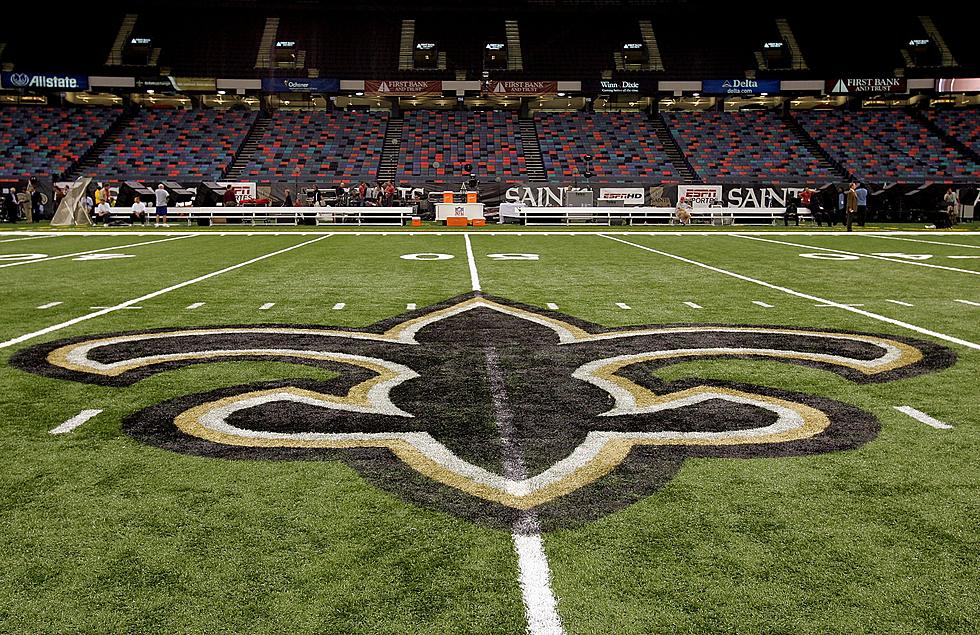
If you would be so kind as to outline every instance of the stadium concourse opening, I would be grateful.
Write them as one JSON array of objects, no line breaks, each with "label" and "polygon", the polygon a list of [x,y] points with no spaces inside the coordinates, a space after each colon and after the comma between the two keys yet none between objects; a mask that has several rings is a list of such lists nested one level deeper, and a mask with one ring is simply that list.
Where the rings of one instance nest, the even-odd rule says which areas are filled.
[{"label": "stadium concourse opening", "polygon": [[0,365],[0,510],[0,613],[4,632],[234,633],[980,633],[976,576],[977,425],[980,159],[980,62],[974,25],[956,2],[871,7],[829,0],[818,7],[765,0],[747,6],[684,0],[531,0],[326,3],[261,0],[110,0],[95,7],[38,5],[22,20],[11,7],[0,24]]}]

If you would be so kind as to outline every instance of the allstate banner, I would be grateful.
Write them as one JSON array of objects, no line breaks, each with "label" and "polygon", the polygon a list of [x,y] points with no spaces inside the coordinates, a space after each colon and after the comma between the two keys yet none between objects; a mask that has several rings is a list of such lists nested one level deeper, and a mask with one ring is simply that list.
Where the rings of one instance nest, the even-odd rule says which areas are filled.
[{"label": "allstate banner", "polygon": [[338,79],[328,78],[266,78],[262,80],[262,89],[266,92],[305,92],[328,93],[337,93],[340,89],[340,83]]},{"label": "allstate banner", "polygon": [[74,91],[79,90],[83,91],[89,89],[89,79],[87,75],[34,73],[16,72],[1,72],[0,77],[0,85],[4,88],[22,89],[26,88],[33,89],[61,90]]},{"label": "allstate banner", "polygon": [[733,79],[723,80],[703,80],[702,85],[702,93],[712,95],[741,95],[748,94],[753,95],[765,93],[774,94],[780,92],[780,84],[779,80]]}]

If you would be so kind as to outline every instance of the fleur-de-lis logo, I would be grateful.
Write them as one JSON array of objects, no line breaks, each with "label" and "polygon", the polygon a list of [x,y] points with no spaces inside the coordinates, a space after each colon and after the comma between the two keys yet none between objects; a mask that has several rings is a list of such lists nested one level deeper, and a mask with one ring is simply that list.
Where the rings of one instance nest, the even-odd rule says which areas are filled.
[{"label": "fleur-de-lis logo", "polygon": [[875,438],[880,426],[872,414],[828,398],[718,381],[661,382],[654,371],[669,364],[700,359],[765,359],[829,370],[857,383],[889,381],[949,366],[956,360],[951,350],[927,342],[876,335],[774,327],[684,324],[607,329],[562,315],[479,294],[470,294],[360,330],[288,325],[229,326],[114,334],[53,342],[25,349],[11,359],[14,366],[48,376],[112,386],[130,386],[151,375],[190,364],[235,360],[273,360],[313,366],[335,372],[334,379],[273,381],[179,397],[137,412],[124,420],[122,429],[136,439],[179,452],[234,459],[341,459],[371,482],[406,499],[494,525],[509,526],[524,513],[532,510],[545,529],[588,520],[622,507],[657,490],[673,476],[687,457],[766,457],[797,456],[855,448]]}]

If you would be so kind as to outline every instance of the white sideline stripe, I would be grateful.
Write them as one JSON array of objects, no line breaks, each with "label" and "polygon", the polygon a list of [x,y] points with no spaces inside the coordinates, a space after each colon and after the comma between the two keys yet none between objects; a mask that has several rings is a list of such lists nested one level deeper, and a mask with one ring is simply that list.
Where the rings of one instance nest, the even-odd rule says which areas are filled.
[{"label": "white sideline stripe", "polygon": [[[138,306],[126,306],[121,309],[128,310],[140,310],[144,307]],[[113,308],[108,306],[91,306],[88,308],[95,310]]]},{"label": "white sideline stripe", "polygon": [[768,239],[755,236],[733,234],[733,237],[743,238],[743,239],[797,247],[805,249],[812,249],[829,252],[843,254],[904,264],[952,271],[974,275],[980,275],[980,271],[969,270],[945,266],[898,258],[896,258],[829,248]]},{"label": "white sideline stripe", "polygon": [[872,237],[892,240],[896,240],[928,244],[961,247],[975,249],[980,249],[980,245],[974,245],[946,242],[914,239],[895,236],[873,235]]},{"label": "white sideline stripe", "polygon": [[53,301],[55,302],[51,302],[35,307],[38,309],[48,309],[59,305],[63,303],[60,301]]},{"label": "white sideline stripe", "polygon": [[947,258],[952,259],[980,259],[980,256],[974,255],[949,255],[951,256],[947,256]]},{"label": "white sideline stripe", "polygon": [[87,410],[83,410],[77,415],[69,419],[63,423],[49,431],[49,434],[63,434],[71,432],[89,420],[102,412],[102,409],[91,409]]},{"label": "white sideline stripe", "polygon": [[960,299],[956,299],[955,301],[959,303],[965,304],[967,305],[980,307],[980,303],[972,301]]},{"label": "white sideline stripe", "polygon": [[769,304],[765,302],[759,301],[752,301],[752,303],[762,307],[765,308],[774,308],[774,305]]},{"label": "white sideline stripe", "polygon": [[186,281],[127,301],[114,306],[91,313],[20,336],[0,343],[0,349],[6,348],[67,327],[116,311],[188,286],[269,258],[319,241],[329,237],[334,234],[326,234],[319,237],[242,262]]},{"label": "white sideline stripe", "polygon": [[416,310],[417,306],[416,303],[410,303],[406,304],[406,310]]},{"label": "white sideline stripe", "polygon": [[630,310],[631,308],[630,306],[624,303],[620,302],[616,303],[616,305],[618,308],[626,310]]},{"label": "white sideline stripe", "polygon": [[25,237],[15,238],[0,240],[0,243],[4,243],[21,241],[32,240],[42,238],[50,237],[54,237],[54,235],[43,235],[41,236],[29,236]]},{"label": "white sideline stripe", "polygon": [[895,406],[894,409],[907,415],[925,424],[937,429],[952,429],[953,426],[942,422],[916,409],[909,406]]},{"label": "white sideline stripe", "polygon": [[683,303],[693,309],[702,309],[703,307],[693,302],[687,301]]},{"label": "white sideline stripe", "polygon": [[186,309],[191,310],[196,309],[204,305],[206,303],[202,302],[198,302],[190,304],[186,308]]},{"label": "white sideline stripe", "polygon": [[333,310],[341,310],[345,308],[346,304],[341,302],[342,303],[337,303],[333,306]]},{"label": "white sideline stripe", "polygon": [[193,237],[202,234],[184,234],[179,236],[143,242],[78,252],[32,260],[20,261],[2,264],[0,264],[0,268],[52,261],[55,260],[114,250],[146,245],[172,241]]},{"label": "white sideline stripe", "polygon": [[976,350],[980,350],[980,344],[920,327],[915,325],[844,304],[836,303],[830,300],[797,291],[703,263],[617,238],[604,234],[598,234],[599,236],[670,258],[690,264],[728,276],[798,297],[821,303],[827,304],[850,312],[949,342],[961,345]]},{"label": "white sideline stripe", "polygon": [[474,257],[469,233],[463,233],[466,247],[467,257],[471,280],[472,291],[482,291]]},{"label": "white sideline stripe", "polygon": [[886,302],[892,303],[898,305],[908,307],[913,307],[914,305],[913,304],[902,301],[887,299]]},{"label": "white sideline stripe", "polygon": [[270,303],[265,303],[259,307],[259,310],[268,310],[275,306],[275,303],[269,302]]},{"label": "white sideline stripe", "polygon": [[546,306],[549,310],[558,310],[559,306],[555,303],[547,303]]},{"label": "white sideline stripe", "polygon": [[518,557],[519,579],[528,622],[527,631],[530,635],[565,635],[557,609],[557,602],[551,588],[549,567],[540,534],[524,535],[513,533],[512,537],[515,551]]}]

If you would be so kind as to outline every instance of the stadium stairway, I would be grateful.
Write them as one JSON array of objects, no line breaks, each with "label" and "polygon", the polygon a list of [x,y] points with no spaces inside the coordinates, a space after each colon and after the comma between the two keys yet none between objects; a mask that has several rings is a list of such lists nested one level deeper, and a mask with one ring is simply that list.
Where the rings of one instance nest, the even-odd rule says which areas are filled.
[{"label": "stadium stairway", "polygon": [[377,173],[378,180],[382,182],[390,181],[394,181],[398,165],[401,147],[402,134],[404,123],[403,119],[391,117],[388,122]]},{"label": "stadium stairway", "polygon": [[923,125],[946,144],[967,157],[980,164],[980,153],[978,153],[968,146],[955,136],[949,134],[934,122],[919,111],[915,110],[909,110],[913,118]]},{"label": "stadium stairway", "polygon": [[658,139],[664,148],[668,159],[676,171],[681,177],[683,183],[694,184],[704,184],[703,180],[690,163],[670,132],[663,117],[659,115],[651,119],[651,124],[656,132]]},{"label": "stadium stairway", "polygon": [[522,143],[525,165],[527,170],[528,176],[531,181],[546,181],[547,179],[544,168],[542,158],[538,135],[537,127],[533,119],[520,119],[518,123],[519,124],[520,136]]},{"label": "stadium stairway", "polygon": [[850,181],[857,180],[855,176],[847,171],[838,161],[834,160],[822,146],[815,140],[809,134],[791,114],[784,113],[782,117],[788,128],[794,132],[802,145],[819,161],[822,166],[837,175],[842,181]]},{"label": "stadium stairway", "polygon": [[272,123],[272,119],[262,111],[254,122],[244,141],[236,154],[235,158],[224,175],[225,180],[238,181],[242,179],[244,171],[252,161],[257,151],[259,143]]},{"label": "stadium stairway", "polygon": [[92,146],[88,152],[81,156],[77,163],[61,177],[68,181],[75,181],[78,177],[88,175],[97,176],[97,172],[101,165],[101,158],[106,149],[117,141],[119,136],[135,116],[137,111],[128,110],[123,112],[109,128],[106,133]]}]

